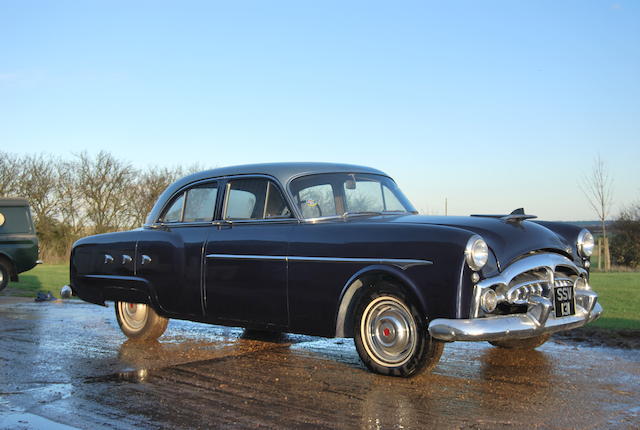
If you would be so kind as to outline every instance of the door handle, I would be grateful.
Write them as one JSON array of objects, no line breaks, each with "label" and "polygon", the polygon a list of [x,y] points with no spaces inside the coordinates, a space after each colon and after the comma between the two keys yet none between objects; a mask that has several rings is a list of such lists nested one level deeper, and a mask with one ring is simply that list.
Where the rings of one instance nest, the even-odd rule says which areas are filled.
[{"label": "door handle", "polygon": [[151,263],[152,259],[147,255],[142,255],[141,258],[141,265],[143,265]]},{"label": "door handle", "polygon": [[124,254],[122,256],[122,263],[123,265],[131,262],[132,260],[131,256]]}]

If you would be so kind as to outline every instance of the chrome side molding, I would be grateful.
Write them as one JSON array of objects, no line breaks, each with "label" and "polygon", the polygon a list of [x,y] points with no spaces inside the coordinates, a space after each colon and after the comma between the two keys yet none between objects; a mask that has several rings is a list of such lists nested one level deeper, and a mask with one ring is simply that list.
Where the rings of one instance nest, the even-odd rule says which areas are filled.
[{"label": "chrome side molding", "polygon": [[347,257],[317,257],[295,256],[250,255],[234,254],[208,254],[206,258],[211,259],[255,260],[280,261],[288,262],[292,261],[303,262],[322,262],[341,263],[364,264],[373,264],[392,265],[404,270],[416,266],[433,264],[433,262],[428,260],[406,259],[387,259],[369,258]]}]

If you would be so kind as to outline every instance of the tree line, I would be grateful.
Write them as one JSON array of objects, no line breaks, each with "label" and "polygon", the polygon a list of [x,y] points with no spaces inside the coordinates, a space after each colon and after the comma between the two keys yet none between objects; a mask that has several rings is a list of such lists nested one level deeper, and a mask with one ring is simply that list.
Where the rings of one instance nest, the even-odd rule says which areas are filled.
[{"label": "tree line", "polygon": [[40,243],[40,257],[46,261],[62,261],[67,259],[72,244],[82,236],[140,227],[161,192],[179,177],[204,169],[198,165],[187,167],[151,167],[139,169],[105,151],[92,156],[85,152],[73,155],[69,160],[45,154],[19,155],[0,151],[0,197],[23,197],[29,201]]},{"label": "tree line", "polygon": [[[0,197],[23,197],[29,200],[40,243],[40,255],[43,260],[51,262],[66,262],[72,244],[82,236],[141,227],[160,193],[179,177],[205,169],[197,164],[189,167],[151,167],[139,169],[105,151],[93,155],[83,152],[66,159],[45,154],[19,155],[0,151]],[[640,267],[640,201],[629,206],[618,215],[609,233],[605,228],[605,220],[610,217],[611,199],[611,179],[602,160],[599,156],[595,161],[592,175],[587,177],[582,189],[602,224],[603,238],[598,260],[599,265],[604,259],[603,270],[609,270],[609,259],[615,264],[635,268]],[[607,234],[613,235],[610,243]],[[609,256],[609,242],[612,250]]]}]

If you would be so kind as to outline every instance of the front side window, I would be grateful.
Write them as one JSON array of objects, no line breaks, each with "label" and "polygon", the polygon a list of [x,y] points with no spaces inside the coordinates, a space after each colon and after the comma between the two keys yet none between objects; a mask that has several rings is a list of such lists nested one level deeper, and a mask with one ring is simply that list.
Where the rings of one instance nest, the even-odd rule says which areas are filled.
[{"label": "front side window", "polygon": [[324,217],[356,213],[394,213],[415,212],[415,209],[390,178],[383,176],[371,174],[359,174],[333,173],[304,176],[291,182],[290,189],[305,218]]},{"label": "front side window", "polygon": [[231,220],[288,219],[293,216],[281,192],[273,182],[267,179],[259,178],[252,178],[250,179],[239,179],[230,181],[228,187],[224,218]]}]

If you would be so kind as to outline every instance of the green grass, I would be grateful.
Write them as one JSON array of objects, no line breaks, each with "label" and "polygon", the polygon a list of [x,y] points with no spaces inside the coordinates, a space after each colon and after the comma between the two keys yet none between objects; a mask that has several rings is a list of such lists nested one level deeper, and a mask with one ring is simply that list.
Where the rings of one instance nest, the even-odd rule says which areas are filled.
[{"label": "green grass", "polygon": [[[623,329],[640,330],[640,272],[613,272],[607,273],[597,272],[591,274],[591,285],[599,295],[599,300],[604,308],[603,316],[589,326],[609,329]],[[0,295],[34,297],[38,291],[50,291],[54,296],[59,297],[60,288],[69,282],[69,267],[64,264],[43,264],[28,272],[21,274],[19,283],[12,282]]]},{"label": "green grass", "polygon": [[640,330],[640,272],[611,272],[607,273],[597,272],[591,274],[590,283],[593,288],[599,295],[599,301],[604,308],[604,312],[600,319],[591,324],[590,326],[611,329],[623,329]]},{"label": "green grass", "polygon": [[48,292],[49,290],[53,296],[59,297],[61,287],[69,283],[69,266],[65,264],[42,264],[29,271],[19,275],[20,282],[10,282],[6,288],[0,294],[3,295],[29,297],[35,297],[38,291]]}]

